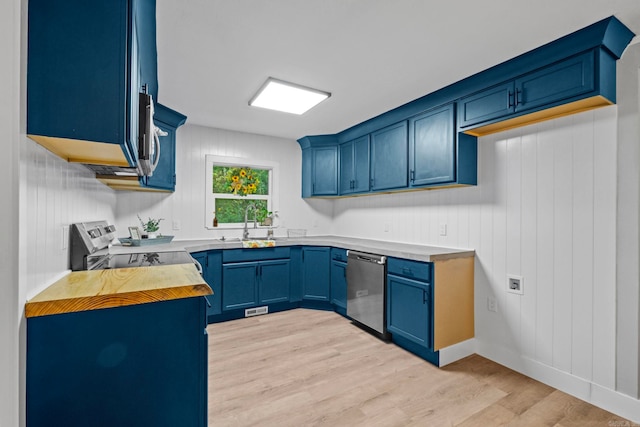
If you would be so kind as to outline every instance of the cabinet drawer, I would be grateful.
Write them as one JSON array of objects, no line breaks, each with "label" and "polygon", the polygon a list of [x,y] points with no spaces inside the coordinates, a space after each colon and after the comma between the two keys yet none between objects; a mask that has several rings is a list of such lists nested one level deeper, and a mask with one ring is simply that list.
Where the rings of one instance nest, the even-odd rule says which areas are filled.
[{"label": "cabinet drawer", "polygon": [[336,248],[332,248],[331,251],[331,259],[337,261],[346,262],[347,260],[346,250],[344,249]]},{"label": "cabinet drawer", "polygon": [[388,261],[387,270],[388,274],[391,274],[416,280],[429,283],[431,282],[431,264],[423,262],[394,258],[389,258]]},{"label": "cabinet drawer", "polygon": [[223,263],[250,261],[257,261],[273,259],[277,259],[290,258],[290,247],[276,247],[274,248],[252,249],[232,249],[223,251],[223,255],[222,259]]}]

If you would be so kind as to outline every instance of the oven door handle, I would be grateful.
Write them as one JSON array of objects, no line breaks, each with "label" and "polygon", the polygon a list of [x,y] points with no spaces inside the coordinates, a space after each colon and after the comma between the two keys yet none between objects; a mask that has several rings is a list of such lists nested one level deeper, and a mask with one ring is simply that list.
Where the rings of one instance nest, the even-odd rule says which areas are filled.
[{"label": "oven door handle", "polygon": [[200,275],[203,275],[203,268],[200,262],[196,260],[196,259],[192,257],[192,259]]}]

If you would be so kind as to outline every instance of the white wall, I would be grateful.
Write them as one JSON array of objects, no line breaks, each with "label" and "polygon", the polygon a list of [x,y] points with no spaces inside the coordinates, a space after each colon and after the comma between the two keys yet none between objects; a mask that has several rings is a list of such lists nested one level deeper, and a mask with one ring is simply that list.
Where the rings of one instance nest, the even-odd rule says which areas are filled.
[{"label": "white wall", "polygon": [[0,243],[0,307],[0,427],[13,427],[19,424],[19,370],[20,362],[18,325],[20,313],[19,307],[18,208],[20,95],[20,0],[0,2],[0,55],[3,59],[0,63],[0,145],[3,156],[3,165],[0,169],[0,200],[0,232],[2,236]]},{"label": "white wall", "polygon": [[[201,239],[225,237],[239,237],[243,234],[241,229],[230,230],[226,229],[212,230],[205,229],[205,158],[207,154],[279,162],[280,168],[279,205],[274,208],[280,212],[276,224],[281,226],[275,230],[275,235],[286,235],[286,228],[308,228],[308,234],[326,234],[331,230],[332,202],[328,200],[315,200],[305,201],[301,199],[301,150],[296,141],[273,137],[216,129],[187,124],[177,131],[177,162],[176,166],[177,184],[175,193],[135,193],[123,192],[117,194],[117,213],[116,225],[121,235],[128,236],[127,227],[140,224],[135,214],[139,214],[144,220],[148,217],[163,218],[160,231],[166,235],[174,235],[176,239]],[[172,229],[174,219],[180,221],[181,225],[180,231]]]},{"label": "white wall", "polygon": [[640,243],[639,235],[640,207],[640,50],[640,44],[635,44],[627,49],[618,64],[618,150],[618,198],[617,269],[618,273],[617,290],[617,387],[620,391],[636,398],[640,397]]},{"label": "white wall", "polygon": [[20,217],[24,227],[22,237],[25,249],[24,258],[25,266],[21,276],[26,294],[26,298],[30,298],[45,288],[55,279],[69,270],[68,227],[71,223],[104,219],[113,222],[115,218],[116,193],[95,179],[95,174],[83,166],[64,161],[23,135],[21,147],[21,200],[25,205]]},{"label": "white wall", "polygon": [[[529,361],[611,389],[615,388],[615,334],[616,130],[616,107],[615,106],[479,138],[478,187],[337,200],[335,207],[335,233],[358,237],[371,237],[415,243],[472,248],[476,250],[476,337],[478,352],[498,361],[523,370]],[[520,296],[505,292],[507,273],[524,276],[524,295]],[[495,297],[498,303],[498,314],[487,310],[487,297]],[[440,236],[439,224],[447,224],[447,236]],[[390,224],[390,232],[384,233],[384,223]]]}]

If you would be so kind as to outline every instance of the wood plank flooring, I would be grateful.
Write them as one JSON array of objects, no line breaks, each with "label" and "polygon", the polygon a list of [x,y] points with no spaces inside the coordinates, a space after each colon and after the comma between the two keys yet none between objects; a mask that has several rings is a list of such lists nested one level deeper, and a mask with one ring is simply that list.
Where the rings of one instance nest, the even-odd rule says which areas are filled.
[{"label": "wood plank flooring", "polygon": [[209,325],[209,426],[216,426],[479,426],[555,426],[559,427],[635,425],[626,420],[513,371],[477,355],[472,356],[440,369],[392,344],[384,343],[333,312],[299,309]]}]

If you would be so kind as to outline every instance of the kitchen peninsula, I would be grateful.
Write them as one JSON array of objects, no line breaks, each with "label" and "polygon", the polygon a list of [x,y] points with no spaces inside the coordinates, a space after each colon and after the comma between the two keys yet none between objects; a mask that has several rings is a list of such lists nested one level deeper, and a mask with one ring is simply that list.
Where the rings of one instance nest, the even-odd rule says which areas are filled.
[{"label": "kitchen peninsula", "polygon": [[26,303],[25,310],[27,321],[27,422],[29,426],[54,425],[100,426],[127,425],[180,425],[207,426],[207,341],[205,317],[206,310],[204,297],[212,293],[192,263],[175,265],[71,272]]}]

